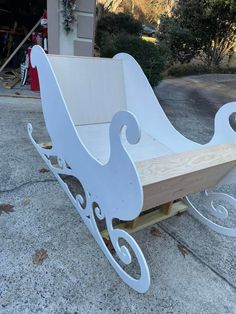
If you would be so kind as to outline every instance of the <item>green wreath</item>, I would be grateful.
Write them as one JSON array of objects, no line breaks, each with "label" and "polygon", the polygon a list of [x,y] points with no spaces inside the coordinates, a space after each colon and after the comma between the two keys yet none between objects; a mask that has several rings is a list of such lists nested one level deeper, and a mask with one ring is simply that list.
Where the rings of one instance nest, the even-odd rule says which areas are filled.
[{"label": "green wreath", "polygon": [[64,23],[64,28],[67,33],[71,31],[72,29],[72,25],[75,20],[75,16],[74,12],[76,8],[76,0],[62,0],[63,10],[63,16],[64,20],[63,25]]}]

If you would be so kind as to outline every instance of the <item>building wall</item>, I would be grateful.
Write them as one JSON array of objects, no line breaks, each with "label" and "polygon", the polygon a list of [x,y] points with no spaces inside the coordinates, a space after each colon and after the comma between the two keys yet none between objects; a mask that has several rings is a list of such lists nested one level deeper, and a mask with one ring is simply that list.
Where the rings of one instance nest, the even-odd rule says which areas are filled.
[{"label": "building wall", "polygon": [[49,44],[49,53],[60,54],[74,55],[91,56],[93,55],[94,37],[95,24],[96,16],[96,0],[77,0],[77,4],[76,8],[75,13],[76,20],[72,26],[73,30],[68,33],[65,32],[63,24],[62,7],[61,0],[47,0],[48,20]]},{"label": "building wall", "polygon": [[47,0],[47,4],[48,24],[48,47],[49,53],[54,54],[59,54],[60,50],[59,45],[60,45],[59,38],[59,0]]}]

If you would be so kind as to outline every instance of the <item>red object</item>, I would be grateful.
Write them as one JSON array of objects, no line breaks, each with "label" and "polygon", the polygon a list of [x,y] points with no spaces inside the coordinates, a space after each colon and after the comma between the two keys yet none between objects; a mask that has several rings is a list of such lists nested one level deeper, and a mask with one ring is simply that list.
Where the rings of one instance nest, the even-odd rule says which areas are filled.
[{"label": "red object", "polygon": [[[40,89],[38,76],[37,69],[32,67],[31,62],[31,49],[33,48],[28,48],[29,62],[29,69],[30,83],[30,87],[32,91],[39,91]],[[47,53],[47,51],[44,52]]]},{"label": "red object", "polygon": [[30,86],[31,90],[35,91],[39,91],[40,89],[39,85],[39,81],[38,76],[37,69],[32,67],[31,62],[31,48],[28,48],[29,62],[29,70],[30,82]]}]

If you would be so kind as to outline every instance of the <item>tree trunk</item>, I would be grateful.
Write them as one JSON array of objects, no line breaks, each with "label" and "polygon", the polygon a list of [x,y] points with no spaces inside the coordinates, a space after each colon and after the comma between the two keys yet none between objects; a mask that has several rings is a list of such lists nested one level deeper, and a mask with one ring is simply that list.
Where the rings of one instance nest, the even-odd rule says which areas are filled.
[{"label": "tree trunk", "polygon": [[134,15],[135,3],[135,1],[133,0],[131,0],[131,14]]},{"label": "tree trunk", "polygon": [[115,0],[113,1],[112,2],[112,11],[115,12],[116,12],[118,8],[121,4],[123,1],[124,0]]}]

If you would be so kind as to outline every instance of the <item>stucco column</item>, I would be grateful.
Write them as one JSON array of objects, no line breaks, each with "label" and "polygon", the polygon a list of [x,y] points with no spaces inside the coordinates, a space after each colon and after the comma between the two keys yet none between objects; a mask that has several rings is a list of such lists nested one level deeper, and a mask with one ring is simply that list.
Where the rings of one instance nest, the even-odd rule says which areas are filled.
[{"label": "stucco column", "polygon": [[48,24],[48,47],[49,53],[54,54],[58,54],[60,53],[59,40],[59,0],[47,0],[47,4]]},{"label": "stucco column", "polygon": [[96,0],[77,0],[76,4],[75,17],[76,19],[72,26],[72,30],[68,33],[65,32],[63,23],[62,6],[62,0],[47,0],[48,20],[49,53],[72,55],[91,56],[93,55],[94,37],[95,24],[96,16]]}]

